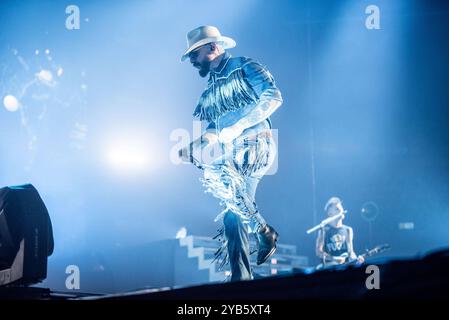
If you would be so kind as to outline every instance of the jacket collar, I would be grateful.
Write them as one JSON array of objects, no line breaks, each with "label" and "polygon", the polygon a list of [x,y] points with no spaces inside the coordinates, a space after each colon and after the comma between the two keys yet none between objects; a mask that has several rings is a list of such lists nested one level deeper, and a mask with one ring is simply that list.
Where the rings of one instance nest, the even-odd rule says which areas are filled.
[{"label": "jacket collar", "polygon": [[223,57],[219,65],[215,68],[210,71],[211,74],[220,74],[224,69],[228,63],[228,62],[231,57],[231,55],[227,52],[225,52]]}]

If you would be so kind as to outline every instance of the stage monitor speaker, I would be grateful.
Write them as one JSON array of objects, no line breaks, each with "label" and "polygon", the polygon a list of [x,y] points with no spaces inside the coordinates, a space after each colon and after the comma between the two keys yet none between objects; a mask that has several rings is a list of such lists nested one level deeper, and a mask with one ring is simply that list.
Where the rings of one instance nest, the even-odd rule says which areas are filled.
[{"label": "stage monitor speaker", "polygon": [[46,278],[47,274],[47,258],[53,253],[54,245],[52,226],[47,209],[36,189],[30,184],[0,188],[0,286],[9,285],[30,285],[40,282]]}]

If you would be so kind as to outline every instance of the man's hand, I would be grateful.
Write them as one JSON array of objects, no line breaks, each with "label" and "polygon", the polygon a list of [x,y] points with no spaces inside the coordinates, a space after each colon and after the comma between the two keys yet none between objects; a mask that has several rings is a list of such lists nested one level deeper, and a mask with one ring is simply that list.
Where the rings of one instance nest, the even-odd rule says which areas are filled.
[{"label": "man's hand", "polygon": [[229,143],[231,142],[242,134],[243,130],[240,126],[234,125],[232,125],[221,130],[221,131],[218,138],[221,143]]},{"label": "man's hand", "polygon": [[340,264],[342,264],[346,262],[346,257],[337,256],[333,256],[335,257],[332,257],[332,260],[337,263]]},{"label": "man's hand", "polygon": [[188,146],[183,148],[178,151],[178,155],[181,160],[186,163],[190,163],[191,161],[190,147]]}]

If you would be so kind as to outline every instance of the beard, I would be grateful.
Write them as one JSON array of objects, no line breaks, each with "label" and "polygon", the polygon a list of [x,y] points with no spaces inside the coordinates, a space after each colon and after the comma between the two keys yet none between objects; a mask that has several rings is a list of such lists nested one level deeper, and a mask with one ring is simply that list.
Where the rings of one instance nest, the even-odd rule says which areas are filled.
[{"label": "beard", "polygon": [[207,76],[210,70],[210,67],[211,61],[203,61],[199,66],[198,64],[199,69],[198,74],[203,78]]}]

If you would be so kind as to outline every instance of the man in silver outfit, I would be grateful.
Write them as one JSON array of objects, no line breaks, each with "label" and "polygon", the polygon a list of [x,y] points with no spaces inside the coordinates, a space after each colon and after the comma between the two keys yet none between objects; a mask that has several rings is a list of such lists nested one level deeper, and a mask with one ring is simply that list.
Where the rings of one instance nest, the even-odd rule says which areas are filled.
[{"label": "man in silver outfit", "polygon": [[[220,199],[225,208],[222,213],[223,221],[223,252],[227,252],[223,262],[229,261],[231,269],[231,281],[246,280],[253,279],[250,261],[249,231],[254,233],[257,241],[257,264],[262,264],[275,252],[278,234],[272,226],[268,225],[257,209],[255,198],[257,185],[273,164],[276,153],[276,148],[271,130],[271,123],[269,118],[282,104],[281,94],[268,70],[256,61],[246,57],[233,57],[225,50],[236,46],[234,39],[220,35],[218,28],[211,26],[201,26],[187,33],[188,48],[180,60],[189,59],[191,64],[198,69],[201,77],[209,76],[207,87],[202,94],[193,115],[208,124],[202,136],[178,152],[184,162],[192,162],[204,170],[203,184],[210,193]],[[195,150],[202,150],[208,146],[217,143],[223,154],[210,165],[206,165],[194,158]]]}]

